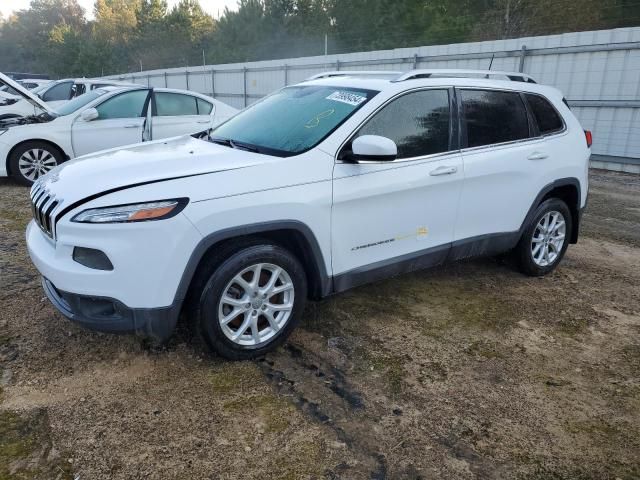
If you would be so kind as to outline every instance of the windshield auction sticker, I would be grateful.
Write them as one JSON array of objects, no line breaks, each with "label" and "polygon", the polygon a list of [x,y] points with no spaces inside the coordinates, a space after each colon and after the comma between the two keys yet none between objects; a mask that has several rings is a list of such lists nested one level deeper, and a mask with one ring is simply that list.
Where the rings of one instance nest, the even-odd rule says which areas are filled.
[{"label": "windshield auction sticker", "polygon": [[337,91],[326,97],[326,99],[348,104],[353,106],[357,106],[366,101],[366,97],[358,94],[346,91]]}]

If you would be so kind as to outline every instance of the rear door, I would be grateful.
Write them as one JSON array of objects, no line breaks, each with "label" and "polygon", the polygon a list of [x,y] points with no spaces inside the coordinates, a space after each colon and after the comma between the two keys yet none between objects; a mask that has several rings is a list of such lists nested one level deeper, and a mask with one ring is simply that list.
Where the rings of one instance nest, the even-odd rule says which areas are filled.
[{"label": "rear door", "polygon": [[213,119],[212,115],[214,106],[210,103],[203,100],[193,95],[172,92],[154,91],[153,113],[151,135],[154,140],[186,134],[193,134],[211,128]]},{"label": "rear door", "polygon": [[150,89],[140,89],[121,93],[107,99],[95,107],[99,115],[97,119],[90,121],[84,121],[80,115],[75,119],[72,128],[72,141],[75,157],[100,150],[142,142],[145,128],[146,114],[149,103]]},{"label": "rear door", "polygon": [[538,135],[526,107],[524,95],[516,91],[507,91],[471,88],[462,88],[457,90],[461,105],[463,147],[462,154],[464,163],[465,179],[455,231],[455,239],[461,242],[477,240],[486,235],[515,233],[519,230],[531,205],[546,182],[549,157],[544,139]]}]

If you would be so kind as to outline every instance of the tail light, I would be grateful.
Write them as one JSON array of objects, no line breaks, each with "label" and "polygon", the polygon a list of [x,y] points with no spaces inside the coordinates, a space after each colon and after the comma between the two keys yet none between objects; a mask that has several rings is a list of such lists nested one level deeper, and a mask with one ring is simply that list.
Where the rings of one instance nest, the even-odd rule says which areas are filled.
[{"label": "tail light", "polygon": [[584,131],[585,135],[586,141],[588,147],[591,148],[593,141],[593,136],[591,131],[587,130]]}]

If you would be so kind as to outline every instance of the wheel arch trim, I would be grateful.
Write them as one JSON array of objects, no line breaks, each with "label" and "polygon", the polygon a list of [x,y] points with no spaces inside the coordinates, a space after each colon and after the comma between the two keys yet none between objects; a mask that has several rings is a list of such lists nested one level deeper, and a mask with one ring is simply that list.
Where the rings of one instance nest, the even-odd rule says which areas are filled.
[{"label": "wheel arch trim", "polygon": [[534,200],[521,225],[519,232],[521,236],[529,224],[532,220],[536,210],[546,196],[555,189],[568,186],[576,188],[577,194],[577,205],[567,205],[572,213],[572,229],[570,243],[577,243],[582,212],[581,203],[582,194],[580,181],[574,177],[567,177],[553,181],[542,188]]},{"label": "wheel arch trim", "polygon": [[324,256],[317,240],[311,229],[303,222],[296,220],[284,220],[280,221],[271,221],[232,227],[215,232],[204,237],[193,250],[180,279],[176,292],[173,305],[181,311],[183,303],[187,296],[188,291],[196,272],[204,257],[211,247],[224,241],[239,237],[254,235],[286,230],[292,230],[302,235],[309,247],[311,258],[314,263],[315,272],[307,272],[317,276],[320,291],[318,295],[323,296],[330,294],[332,287],[331,279],[327,273]]}]

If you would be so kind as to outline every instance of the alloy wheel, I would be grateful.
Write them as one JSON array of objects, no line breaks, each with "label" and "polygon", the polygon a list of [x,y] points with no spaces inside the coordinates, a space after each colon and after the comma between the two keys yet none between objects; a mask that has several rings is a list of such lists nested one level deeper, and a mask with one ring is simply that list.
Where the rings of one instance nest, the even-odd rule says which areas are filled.
[{"label": "alloy wheel", "polygon": [[33,181],[44,175],[57,166],[57,160],[49,151],[35,148],[25,151],[20,157],[18,161],[18,165],[21,175],[28,180]]},{"label": "alloy wheel", "polygon": [[247,267],[235,275],[225,288],[218,305],[218,321],[226,337],[236,344],[244,346],[254,346],[264,343],[278,334],[290,319],[294,304],[295,290],[290,275],[281,267],[268,263],[261,263]]},{"label": "alloy wheel", "polygon": [[546,267],[552,265],[559,257],[565,242],[566,234],[566,222],[564,216],[559,211],[551,211],[544,214],[538,223],[533,233],[531,244],[531,254],[534,262],[541,267]]}]

